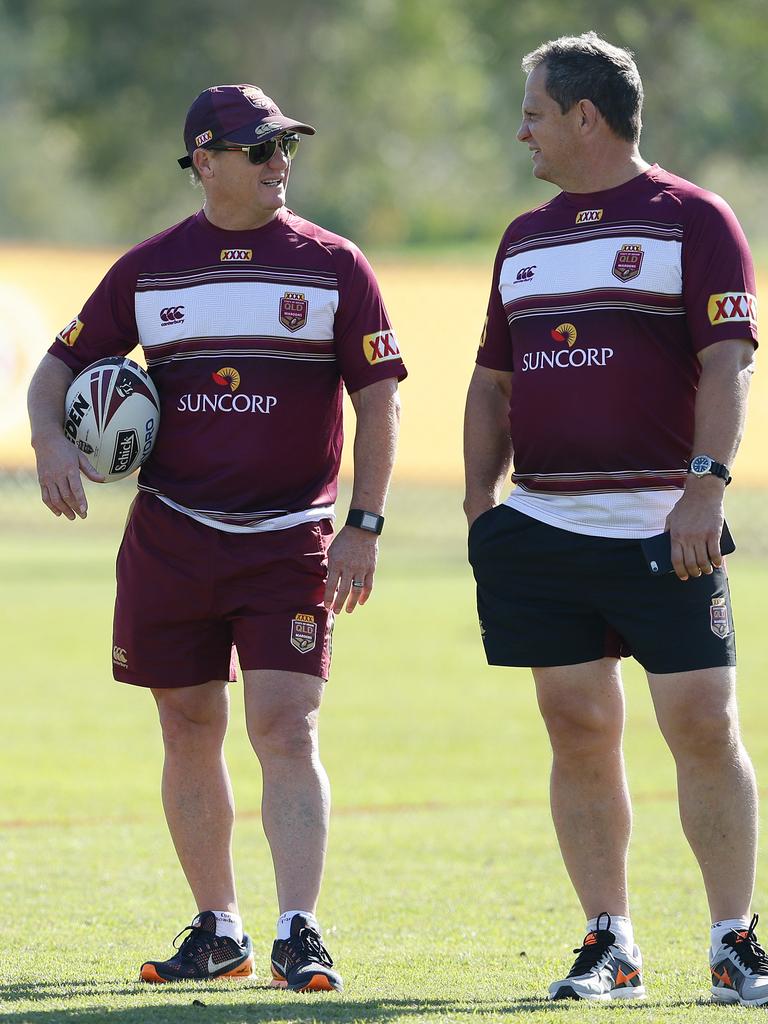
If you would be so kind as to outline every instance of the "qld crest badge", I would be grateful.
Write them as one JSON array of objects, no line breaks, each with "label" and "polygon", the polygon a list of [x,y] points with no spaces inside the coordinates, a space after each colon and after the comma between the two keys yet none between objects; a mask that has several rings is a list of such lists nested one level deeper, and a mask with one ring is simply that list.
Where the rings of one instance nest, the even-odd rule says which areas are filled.
[{"label": "qld crest badge", "polygon": [[723,639],[728,636],[731,631],[727,605],[725,597],[713,597],[710,606],[710,623],[711,631],[717,636]]},{"label": "qld crest badge", "polygon": [[293,292],[287,292],[280,298],[279,317],[280,324],[293,333],[306,326],[308,311],[308,301],[303,293]]},{"label": "qld crest badge", "polygon": [[622,282],[626,282],[638,277],[641,271],[644,253],[641,244],[623,244],[616,254],[611,273]]},{"label": "qld crest badge", "polygon": [[291,622],[291,630],[290,641],[292,646],[301,653],[308,653],[315,648],[317,639],[317,624],[313,614],[297,613]]}]

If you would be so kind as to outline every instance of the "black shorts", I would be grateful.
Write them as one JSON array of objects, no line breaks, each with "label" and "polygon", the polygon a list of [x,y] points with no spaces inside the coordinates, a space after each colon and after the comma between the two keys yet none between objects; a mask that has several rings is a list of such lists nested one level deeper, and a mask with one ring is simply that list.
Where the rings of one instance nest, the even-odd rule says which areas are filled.
[{"label": "black shorts", "polygon": [[539,667],[578,664],[608,656],[633,655],[649,673],[669,673],[736,665],[735,639],[726,568],[682,582],[674,573],[656,577],[648,570],[639,541],[588,536],[550,526],[502,504],[482,514],[471,526],[468,539],[469,559],[475,575],[481,632],[489,665]]}]

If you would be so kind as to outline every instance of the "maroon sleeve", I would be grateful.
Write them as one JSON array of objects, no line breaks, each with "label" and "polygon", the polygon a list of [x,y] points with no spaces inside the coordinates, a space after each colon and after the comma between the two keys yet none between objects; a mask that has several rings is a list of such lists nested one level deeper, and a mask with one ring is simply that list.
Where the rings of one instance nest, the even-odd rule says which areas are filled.
[{"label": "maroon sleeve", "polygon": [[499,283],[500,274],[508,244],[507,233],[504,234],[494,264],[493,276],[486,317],[477,354],[476,363],[490,369],[505,371],[513,371],[513,358],[510,331],[500,292]]},{"label": "maroon sleeve", "polygon": [[372,269],[362,252],[354,246],[336,249],[339,286],[339,303],[335,318],[335,335],[336,352],[341,374],[348,392],[353,393],[377,381],[393,377],[402,380],[407,376],[398,345]]},{"label": "maroon sleeve", "polygon": [[751,254],[741,226],[727,203],[716,195],[706,193],[691,202],[687,210],[688,216],[684,228],[682,256],[684,304],[693,345],[696,352],[718,341],[734,339],[752,340],[757,345],[756,299],[755,276]]},{"label": "maroon sleeve", "polygon": [[125,355],[139,344],[134,305],[135,288],[137,274],[128,253],[114,264],[85,304],[78,316],[59,332],[48,351],[67,365],[77,373],[90,364],[105,357]]}]

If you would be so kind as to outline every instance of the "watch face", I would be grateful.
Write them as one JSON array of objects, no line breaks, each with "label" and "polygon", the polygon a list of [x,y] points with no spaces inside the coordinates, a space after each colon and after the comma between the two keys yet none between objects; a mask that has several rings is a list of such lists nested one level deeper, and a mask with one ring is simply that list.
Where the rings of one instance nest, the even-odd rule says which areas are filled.
[{"label": "watch face", "polygon": [[712,460],[709,456],[701,455],[696,457],[691,461],[690,466],[691,472],[696,475],[704,475],[710,472],[712,464]]}]

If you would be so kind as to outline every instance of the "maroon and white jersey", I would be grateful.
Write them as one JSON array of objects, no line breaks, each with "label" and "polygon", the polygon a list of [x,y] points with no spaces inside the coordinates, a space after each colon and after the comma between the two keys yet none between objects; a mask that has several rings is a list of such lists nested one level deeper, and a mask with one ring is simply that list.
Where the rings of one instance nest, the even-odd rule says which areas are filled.
[{"label": "maroon and white jersey", "polygon": [[507,503],[532,517],[571,531],[590,535],[636,538],[662,532],[667,515],[680,496],[693,441],[695,399],[700,368],[696,353],[715,342],[731,339],[757,339],[754,271],[746,239],[733,213],[723,199],[655,166],[617,188],[590,194],[561,193],[546,204],[518,218],[507,228],[497,255],[487,318],[476,362],[487,368],[514,372],[510,413],[515,487]]},{"label": "maroon and white jersey", "polygon": [[342,446],[342,381],[350,393],[386,378],[407,376],[371,266],[354,244],[284,209],[268,224],[254,231],[229,231],[212,226],[202,211],[130,250],[111,268],[76,319],[59,334],[49,351],[77,372],[100,357],[127,354],[139,343],[161,400],[160,428],[154,450],[140,472],[139,487],[200,520],[227,530],[277,529],[332,514]]}]

